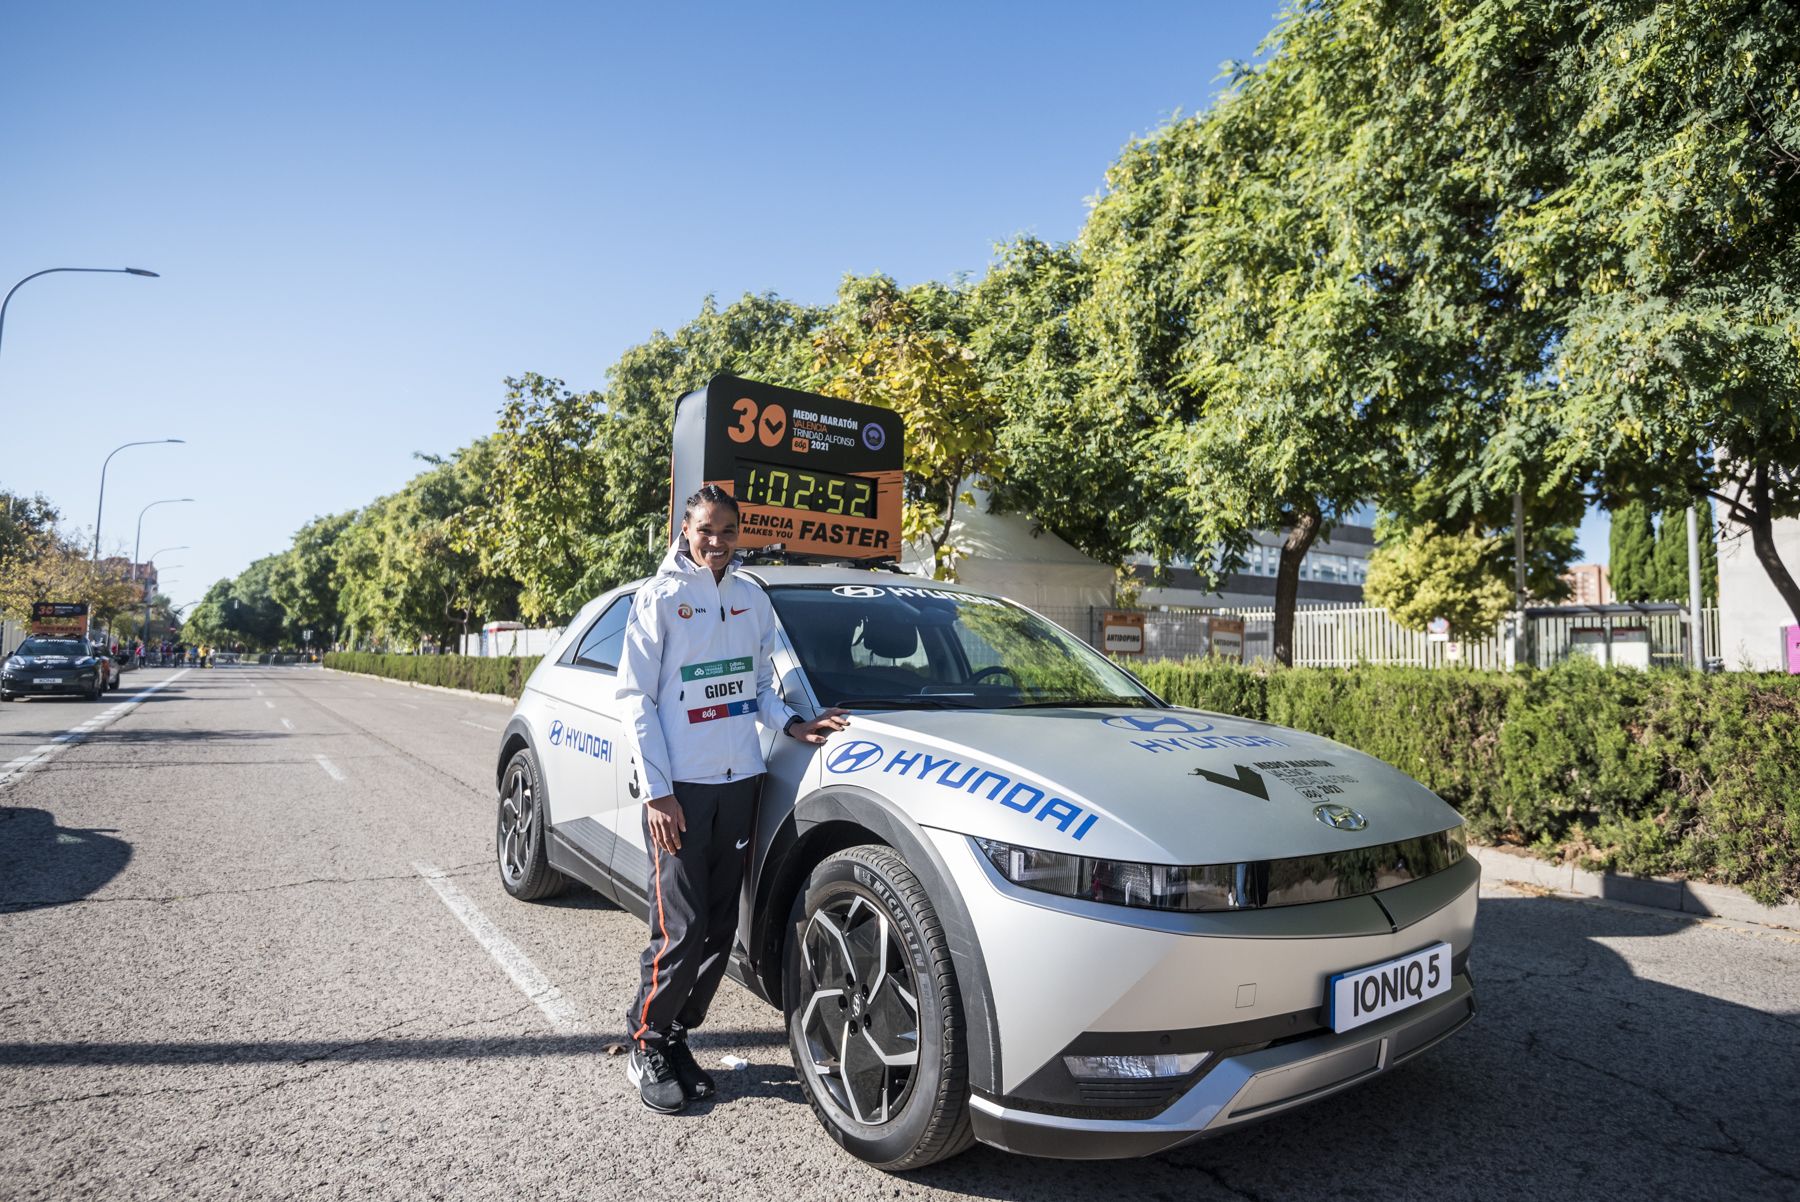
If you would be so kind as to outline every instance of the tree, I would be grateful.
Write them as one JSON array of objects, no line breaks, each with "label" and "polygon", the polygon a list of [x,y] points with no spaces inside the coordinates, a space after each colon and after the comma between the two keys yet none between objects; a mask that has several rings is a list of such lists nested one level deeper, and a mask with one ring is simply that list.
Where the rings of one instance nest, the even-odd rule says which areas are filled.
[{"label": "tree", "polygon": [[1514,605],[1513,586],[1495,566],[1511,554],[1510,538],[1467,532],[1450,533],[1426,524],[1399,531],[1386,531],[1371,559],[1363,593],[1372,604],[1385,607],[1392,618],[1406,627],[1423,630],[1434,617],[1446,619],[1457,638],[1487,638]]},{"label": "tree", "polygon": [[[1574,477],[1597,473],[1603,498],[1645,500],[1671,510],[1708,495],[1747,530],[1760,565],[1798,620],[1800,589],[1773,542],[1773,521],[1800,512],[1800,249],[1800,16],[1783,0],[1709,0],[1679,5],[1613,0],[1573,10],[1552,0],[1522,0],[1518,4],[1479,7],[1461,16],[1442,95],[1470,152],[1463,170],[1503,180],[1513,199],[1495,224],[1495,260],[1557,327],[1535,402],[1506,425],[1547,427],[1553,435],[1541,460],[1552,472]],[[1521,458],[1504,431],[1489,442],[1487,471]]]},{"label": "tree", "polygon": [[720,310],[709,297],[697,317],[671,335],[656,330],[648,341],[628,349],[608,371],[606,392],[573,393],[562,381],[530,373],[507,381],[508,396],[493,443],[493,469],[488,503],[469,512],[457,536],[491,573],[502,573],[520,582],[520,610],[529,620],[564,620],[594,596],[622,581],[651,572],[667,546],[673,401],[723,372],[791,386],[806,386],[812,366],[811,334],[826,319],[823,311],[765,295],[747,295]]},{"label": "tree", "polygon": [[87,553],[85,540],[67,538],[57,529],[58,511],[41,494],[28,499],[0,491],[0,613],[21,621],[28,618],[34,601],[87,602],[92,625],[106,627],[141,600],[141,588],[115,570],[114,561],[95,562]]},{"label": "tree", "polygon": [[[1665,510],[1660,516],[1655,545],[1653,568],[1656,586],[1654,599],[1687,603],[1690,595],[1687,532],[1687,509]],[[1712,506],[1708,501],[1696,516],[1701,556],[1702,605],[1716,604],[1718,592],[1717,577],[1717,554]]]},{"label": "tree", "polygon": [[887,276],[845,279],[832,320],[814,336],[824,393],[895,411],[905,423],[905,507],[901,531],[905,541],[930,546],[935,578],[953,579],[960,549],[949,542],[958,504],[974,499],[964,490],[970,483],[999,481],[1003,475],[997,435],[1004,413],[987,390],[973,351],[947,326],[965,302],[963,294],[935,283],[902,290]]},{"label": "tree", "polygon": [[1631,501],[1622,505],[1613,513],[1610,537],[1609,579],[1614,596],[1622,602],[1640,602],[1654,599],[1653,594],[1659,591],[1654,559],[1655,539],[1649,507],[1640,501]]},{"label": "tree", "polygon": [[283,610],[288,628],[297,631],[314,630],[315,642],[326,643],[342,622],[337,588],[332,578],[337,566],[338,541],[356,516],[353,511],[313,519],[297,531],[288,550],[282,553],[268,576],[269,597]]}]

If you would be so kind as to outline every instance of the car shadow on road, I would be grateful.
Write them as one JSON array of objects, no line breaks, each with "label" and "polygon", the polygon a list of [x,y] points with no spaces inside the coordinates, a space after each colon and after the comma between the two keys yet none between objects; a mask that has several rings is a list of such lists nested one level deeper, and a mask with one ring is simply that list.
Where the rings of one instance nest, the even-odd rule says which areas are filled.
[{"label": "car shadow on road", "polygon": [[[1481,905],[1473,967],[1481,1010],[1471,1026],[1384,1077],[1236,1132],[1137,1162],[1066,1162],[1013,1156],[985,1147],[908,1177],[942,1189],[999,1199],[1192,1196],[1316,1199],[1344,1197],[1590,1198],[1669,1197],[1793,1198],[1800,1194],[1800,1145],[1791,1138],[1800,1067],[1800,1017],[1776,1002],[1769,1012],[1643,977],[1607,942],[1630,941],[1632,956],[1653,962],[1680,953],[1639,942],[1688,931],[1691,922],[1559,898],[1485,898]],[[1756,962],[1760,939],[1726,932],[1695,931],[1692,955],[1722,965]]]},{"label": "car shadow on road", "polygon": [[35,808],[0,807],[0,913],[13,913],[67,904],[86,898],[115,878],[132,858],[132,846],[106,828],[89,829],[59,826],[51,812]]}]

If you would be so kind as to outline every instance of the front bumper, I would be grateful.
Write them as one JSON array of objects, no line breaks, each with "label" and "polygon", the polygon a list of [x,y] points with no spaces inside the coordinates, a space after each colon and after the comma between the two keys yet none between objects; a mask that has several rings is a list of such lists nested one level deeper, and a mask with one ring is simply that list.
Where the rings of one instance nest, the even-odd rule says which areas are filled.
[{"label": "front bumper", "polygon": [[1326,1032],[1231,1056],[1213,1065],[1187,1092],[1154,1118],[1100,1119],[1044,1113],[976,1092],[971,1095],[971,1118],[975,1135],[981,1141],[1015,1153],[1065,1159],[1120,1158],[1151,1155],[1198,1139],[1210,1137],[1342,1090],[1380,1074],[1427,1049],[1467,1024],[1476,1012],[1472,981],[1466,971],[1457,975],[1448,994],[1344,1034]]},{"label": "front bumper", "polygon": [[99,676],[92,670],[83,672],[73,672],[61,675],[59,683],[49,683],[38,677],[25,674],[7,674],[0,678],[0,687],[6,692],[18,695],[79,695],[89,693],[95,688]]}]

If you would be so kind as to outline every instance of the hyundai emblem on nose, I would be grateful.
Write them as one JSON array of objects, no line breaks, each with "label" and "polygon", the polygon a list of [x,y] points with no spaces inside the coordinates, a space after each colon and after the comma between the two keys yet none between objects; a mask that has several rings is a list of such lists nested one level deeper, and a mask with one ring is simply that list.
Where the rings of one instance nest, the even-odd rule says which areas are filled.
[{"label": "hyundai emblem on nose", "polygon": [[1104,724],[1111,727],[1146,733],[1198,734],[1212,729],[1212,724],[1175,715],[1153,716],[1115,715],[1103,719]]},{"label": "hyundai emblem on nose", "polygon": [[1362,831],[1368,824],[1367,820],[1360,812],[1340,804],[1329,803],[1316,806],[1313,811],[1317,820],[1337,830],[1350,831]]},{"label": "hyundai emblem on nose", "polygon": [[840,774],[856,772],[875,764],[882,754],[882,748],[877,744],[864,740],[849,742],[837,750],[827,761],[827,766],[830,771]]}]

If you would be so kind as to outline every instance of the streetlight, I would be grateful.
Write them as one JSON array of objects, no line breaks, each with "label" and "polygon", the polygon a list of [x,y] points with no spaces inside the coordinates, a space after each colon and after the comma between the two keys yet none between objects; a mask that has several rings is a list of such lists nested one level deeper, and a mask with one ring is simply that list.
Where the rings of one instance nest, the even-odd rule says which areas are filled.
[{"label": "streetlight", "polygon": [[61,267],[47,269],[30,274],[17,282],[0,302],[0,335],[3,335],[4,322],[6,307],[15,292],[25,283],[40,276],[58,272],[119,273],[151,278],[160,278],[159,273],[139,268],[94,268]]},{"label": "streetlight", "polygon": [[[193,502],[195,498],[173,498],[154,501],[143,507],[138,518],[136,539],[134,545],[131,579],[136,581],[136,571],[141,545],[142,521],[149,508],[168,503],[186,503]],[[151,598],[146,588],[143,629],[140,637],[147,642]]]},{"label": "streetlight", "polygon": [[103,508],[106,471],[112,457],[122,450],[132,446],[145,445],[154,445],[170,443],[184,443],[185,439],[169,438],[161,440],[146,440],[126,443],[114,449],[104,460],[101,477],[94,538],[93,560],[97,563],[100,546],[100,525]]}]

